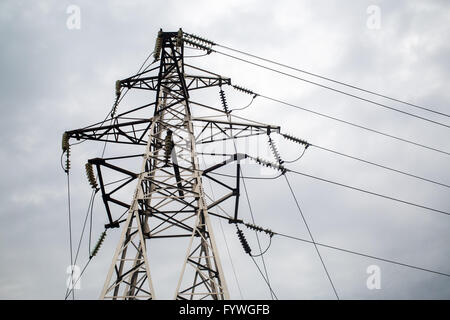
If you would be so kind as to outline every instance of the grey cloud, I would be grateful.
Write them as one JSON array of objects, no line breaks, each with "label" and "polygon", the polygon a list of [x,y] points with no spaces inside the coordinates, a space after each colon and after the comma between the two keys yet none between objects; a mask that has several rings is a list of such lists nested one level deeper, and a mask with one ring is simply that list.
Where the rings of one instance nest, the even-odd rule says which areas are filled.
[{"label": "grey cloud", "polygon": [[[69,264],[67,213],[65,176],[59,168],[61,132],[102,120],[111,106],[114,96],[114,81],[132,74],[153,48],[156,31],[182,29],[227,45],[254,53],[404,99],[431,106],[448,113],[449,47],[447,39],[450,7],[446,1],[377,1],[382,15],[381,30],[368,30],[366,9],[373,1],[336,2],[328,1],[234,1],[225,3],[169,1],[3,1],[0,5],[0,35],[2,42],[0,53],[0,95],[2,138],[0,142],[0,166],[3,172],[0,187],[0,252],[3,258],[0,267],[0,298],[62,299],[65,291],[66,269]],[[448,246],[450,227],[447,217],[338,188],[298,176],[289,175],[292,184],[317,241],[446,272],[450,261]],[[231,78],[234,82],[294,103],[448,150],[449,146],[447,128],[439,128],[246,65],[212,55],[192,62]],[[257,98],[251,108],[242,112],[243,116],[282,126],[284,131],[310,140],[318,144],[449,183],[447,157],[370,134]],[[449,299],[450,293],[447,278],[325,249],[320,249],[342,299]],[[435,186],[330,155],[311,148],[292,168],[445,210],[450,207],[447,189]],[[282,299],[335,298],[312,245],[275,237],[265,258],[274,290]],[[257,224],[304,238],[309,237],[284,180],[247,181]],[[99,155],[100,145],[83,144],[74,148],[72,182],[74,242],[78,241],[90,192],[82,169],[85,160]],[[225,223],[224,228],[244,298],[271,298],[251,260],[243,253],[232,226]],[[76,297],[90,299],[98,298],[118,237],[118,230],[109,234],[104,246],[86,273]],[[215,220],[215,232],[232,296],[239,297],[220,226]],[[382,270],[382,290],[368,290],[365,285],[367,265],[378,264]],[[81,30],[68,30],[66,7],[72,3],[81,8]],[[100,234],[105,218],[101,201],[96,201],[93,238]],[[300,154],[294,145],[280,141],[280,149],[287,160]],[[154,267],[159,279],[173,279],[158,262],[162,251],[155,251]],[[232,106],[244,106],[249,100],[226,89]],[[241,200],[242,216],[250,219],[244,196]],[[248,166],[244,171],[250,176],[259,174],[259,168]],[[162,296],[170,298],[173,290],[159,285]],[[86,261],[87,249],[84,241],[79,266]],[[217,95],[205,94],[205,102],[216,103]],[[256,248],[255,237],[249,232],[249,242]]]}]

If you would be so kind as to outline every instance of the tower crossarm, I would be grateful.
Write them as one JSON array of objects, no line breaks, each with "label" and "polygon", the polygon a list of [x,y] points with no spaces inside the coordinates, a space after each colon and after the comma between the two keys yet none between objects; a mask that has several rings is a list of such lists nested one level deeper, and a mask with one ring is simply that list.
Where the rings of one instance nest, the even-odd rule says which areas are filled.
[{"label": "tower crossarm", "polygon": [[200,130],[196,137],[198,144],[203,144],[232,139],[243,138],[264,134],[276,133],[280,133],[280,127],[270,125],[247,122],[238,122],[222,120],[218,120],[203,118],[192,118],[193,122],[199,124]]},{"label": "tower crossarm", "polygon": [[[186,75],[185,77],[186,85],[186,89],[191,90],[206,88],[226,84],[230,85],[232,81],[228,78],[224,78],[212,76]],[[140,89],[144,90],[157,91],[159,88],[159,76],[151,76],[147,77],[142,77],[136,78],[132,77],[120,81],[121,87],[129,89]],[[170,78],[166,78],[166,86],[171,84]],[[175,83],[175,78],[173,83]]]},{"label": "tower crossarm", "polygon": [[131,121],[127,121],[121,122],[121,119],[113,119],[111,124],[104,125],[106,124],[95,125],[79,129],[68,131],[66,132],[69,138],[73,138],[77,140],[90,140],[108,142],[125,144],[144,145],[147,143],[148,131],[152,122],[152,118],[147,119],[142,119]]}]

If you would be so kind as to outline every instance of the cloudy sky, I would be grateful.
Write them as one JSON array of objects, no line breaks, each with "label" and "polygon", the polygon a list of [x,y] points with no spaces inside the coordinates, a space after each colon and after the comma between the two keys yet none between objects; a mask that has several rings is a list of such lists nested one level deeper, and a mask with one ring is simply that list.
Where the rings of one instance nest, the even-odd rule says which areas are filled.
[{"label": "cloudy sky", "polygon": [[[63,299],[66,288],[66,269],[70,262],[68,236],[66,178],[60,167],[62,132],[102,120],[109,110],[114,98],[114,82],[133,74],[152,50],[157,30],[175,31],[179,28],[229,46],[443,112],[449,114],[450,46],[448,41],[450,10],[448,1],[174,1],[5,1],[0,2],[1,129],[0,152],[1,173],[0,188],[0,299]],[[316,241],[450,274],[450,221],[448,216],[340,188],[300,176],[288,175]],[[189,62],[228,77],[235,83],[252,89],[257,92],[445,151],[450,151],[448,128],[409,117],[218,55],[190,58]],[[410,145],[322,118],[257,97],[251,107],[241,112],[241,116],[281,126],[283,131],[322,146],[445,183],[450,184],[448,155]],[[450,278],[323,248],[321,253],[341,299],[450,299]],[[450,209],[449,189],[311,148],[299,162],[291,164],[290,168],[445,211]],[[275,236],[265,257],[272,287],[279,299],[335,299],[334,295],[313,246]],[[278,232],[308,238],[307,232],[284,179],[271,180],[247,180],[247,186],[257,224]],[[214,221],[216,238],[232,299],[270,299],[270,294],[252,262],[243,252],[232,226]],[[86,160],[101,155],[101,144],[86,143],[73,148],[71,180],[74,243],[78,241],[90,194],[83,167]],[[119,231],[113,230],[81,280],[81,289],[76,291],[76,299],[94,299],[99,296],[116,244]],[[164,265],[180,263],[157,251],[152,257],[157,294],[162,298],[172,298],[177,274],[166,272]],[[371,291],[366,287],[367,267],[377,265],[381,271],[381,289]],[[107,217],[98,198],[94,208],[93,238],[97,238]],[[376,100],[448,125],[447,118],[381,99]],[[231,107],[240,107],[248,103],[249,98],[226,87]],[[280,142],[280,151],[287,161],[296,158],[301,150],[295,145]],[[80,12],[79,28],[69,28],[72,11],[74,5]],[[88,255],[87,242],[82,243],[78,265],[84,266]],[[219,100],[216,93],[204,96],[202,102],[218,106]],[[243,168],[248,175],[261,174],[253,165]],[[249,219],[249,208],[241,200],[241,211],[244,218]],[[256,249],[255,238],[248,232],[249,244]],[[379,10],[379,20],[375,20],[372,9]],[[116,149],[108,149],[106,155],[118,154]],[[269,239],[261,237],[262,246],[267,245]]]}]

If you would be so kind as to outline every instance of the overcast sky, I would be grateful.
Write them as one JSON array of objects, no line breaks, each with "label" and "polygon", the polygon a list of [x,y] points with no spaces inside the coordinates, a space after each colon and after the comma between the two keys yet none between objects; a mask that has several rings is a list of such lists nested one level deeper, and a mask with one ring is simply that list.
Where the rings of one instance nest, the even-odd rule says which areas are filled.
[{"label": "overcast sky", "polygon": [[[81,127],[102,120],[109,110],[114,98],[114,82],[133,74],[152,50],[158,29],[175,32],[179,28],[232,47],[444,112],[449,114],[450,48],[450,2],[444,1],[157,1],[0,1],[0,93],[2,139],[0,143],[0,299],[64,299],[69,259],[66,177],[60,166],[61,136],[64,131]],[[301,176],[288,175],[316,241],[450,274],[450,216],[347,190]],[[190,58],[189,62],[228,77],[234,82],[260,93],[446,151],[450,151],[448,128],[409,117],[218,55]],[[320,145],[445,183],[450,184],[448,155],[413,146],[262,99],[258,97],[252,106],[238,114],[263,122],[281,126],[283,131]],[[341,299],[450,299],[450,278],[327,249],[320,250]],[[291,164],[290,168],[442,210],[450,211],[449,189],[400,175],[311,148],[299,162]],[[334,295],[313,246],[275,236],[265,258],[273,288],[279,299],[335,299]],[[278,232],[308,238],[307,232],[284,179],[246,181],[257,224]],[[216,239],[232,299],[270,299],[269,292],[249,257],[245,255],[232,226],[214,221]],[[90,194],[84,171],[85,160],[101,155],[101,145],[92,142],[73,147],[71,181],[74,243],[78,241]],[[83,299],[98,299],[120,232],[116,229],[110,232],[100,252],[87,269],[75,297]],[[167,264],[181,266],[181,261],[171,259],[163,252],[152,253],[151,263],[157,295],[162,298],[173,297],[178,274],[165,271]],[[94,208],[93,238],[98,237],[107,218],[99,197]],[[366,287],[367,267],[377,265],[381,271],[381,289],[371,291]],[[379,98],[378,101],[448,124],[448,119]],[[226,87],[231,107],[241,107],[249,102],[249,98]],[[280,152],[286,160],[295,159],[301,150],[295,145],[280,142]],[[80,10],[80,28],[69,28],[71,20],[71,4]],[[88,254],[87,243],[83,242],[78,265],[83,268]],[[217,91],[203,97],[203,102],[219,106]],[[261,174],[253,165],[243,168],[248,175]],[[249,219],[249,211],[242,197],[241,211],[244,218]],[[256,241],[248,231],[249,244],[256,250]],[[269,240],[261,236],[263,248]],[[231,267],[231,260],[236,271],[236,278]],[[117,154],[108,149],[106,155]]]}]

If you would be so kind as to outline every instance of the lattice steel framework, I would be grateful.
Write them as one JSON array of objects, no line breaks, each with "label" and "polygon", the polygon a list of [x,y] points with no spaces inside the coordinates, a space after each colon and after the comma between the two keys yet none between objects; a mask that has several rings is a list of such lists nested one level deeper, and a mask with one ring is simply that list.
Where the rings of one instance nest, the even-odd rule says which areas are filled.
[{"label": "lattice steel framework", "polygon": [[[145,146],[145,153],[108,158],[96,158],[88,161],[96,168],[99,185],[108,218],[107,228],[123,228],[101,295],[101,299],[156,299],[147,254],[147,241],[158,238],[186,238],[187,250],[175,294],[175,299],[228,299],[229,296],[211,224],[210,217],[214,216],[238,222],[239,169],[236,184],[232,186],[210,176],[209,173],[231,162],[240,162],[247,155],[235,154],[209,168],[201,170],[196,149],[197,144],[218,142],[279,131],[279,127],[246,121],[233,122],[227,110],[222,110],[191,101],[189,94],[191,90],[231,84],[231,80],[184,63],[184,45],[181,30],[177,32],[158,32],[155,56],[159,61],[159,66],[118,82],[118,88],[146,90],[156,92],[156,101],[118,114],[112,114],[109,125],[102,122],[80,129],[65,132],[70,139],[106,141],[114,143]],[[202,182],[202,177],[207,177],[230,191],[208,205]],[[236,201],[234,215],[228,217],[212,212],[216,206],[233,197]],[[129,203],[116,197],[117,192],[135,181],[136,185],[133,200]],[[141,171],[134,172],[117,164],[121,159],[142,158]],[[104,181],[105,170],[111,170],[126,177],[121,184],[113,187]],[[127,218],[115,217],[112,206],[125,208]],[[206,117],[196,118],[191,114],[191,107],[204,109]],[[148,111],[148,116],[141,115]]]}]

